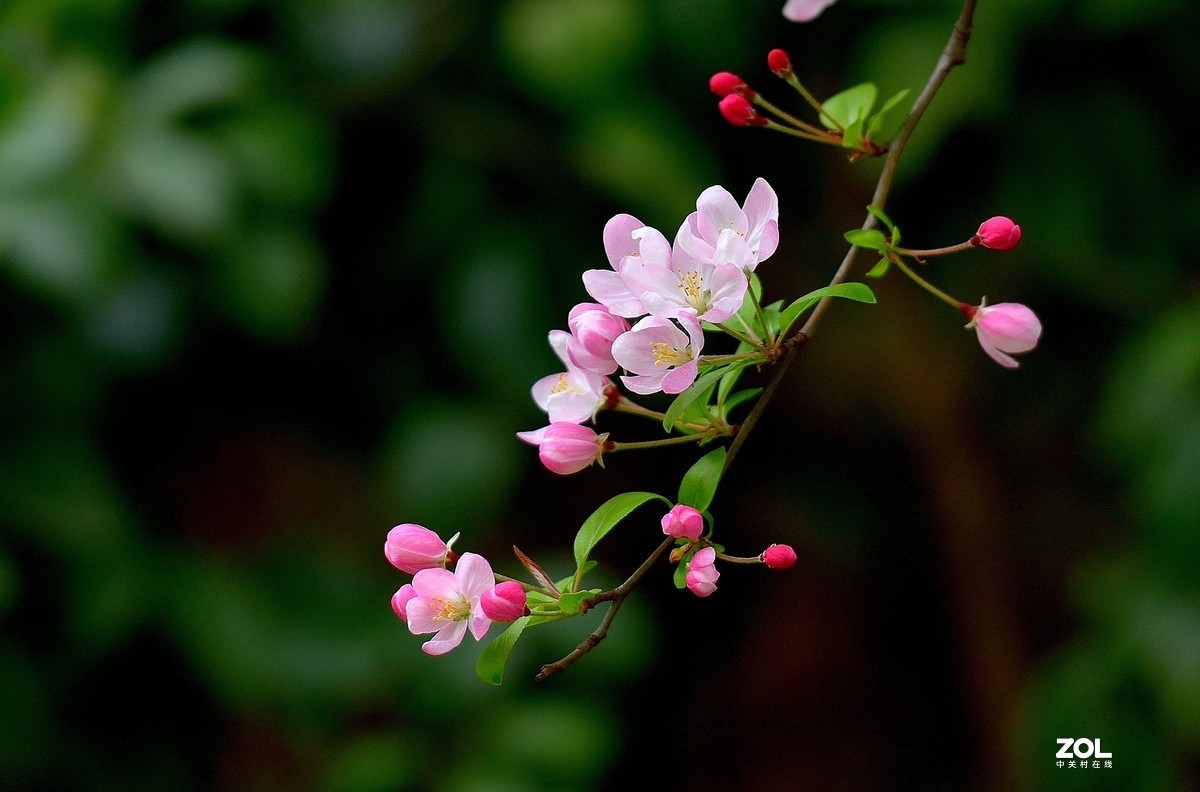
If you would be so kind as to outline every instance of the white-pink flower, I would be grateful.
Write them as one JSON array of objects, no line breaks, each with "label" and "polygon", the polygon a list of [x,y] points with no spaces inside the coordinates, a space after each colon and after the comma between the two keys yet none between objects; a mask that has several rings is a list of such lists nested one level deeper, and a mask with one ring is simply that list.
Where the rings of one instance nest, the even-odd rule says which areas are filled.
[{"label": "white-pink flower", "polygon": [[633,216],[626,214],[618,214],[609,220],[605,227],[603,235],[605,250],[612,270],[589,270],[584,272],[582,278],[586,290],[597,302],[605,306],[613,315],[630,318],[642,316],[647,313],[638,295],[630,291],[621,274],[626,263],[643,257],[657,261],[669,260],[670,244],[660,232],[646,226]]},{"label": "white-pink flower", "polygon": [[[630,292],[638,296],[647,313],[662,318],[675,318],[687,313],[713,323],[722,322],[737,312],[745,298],[748,283],[746,269],[753,269],[753,258],[744,239],[731,232],[723,235],[706,258],[696,258],[681,246],[681,237],[689,233],[686,223],[681,228],[674,247],[664,249],[656,245],[652,251],[639,257],[629,257],[622,263],[621,277]],[[648,228],[635,231],[636,235],[656,231]]]},{"label": "white-pink flower", "polygon": [[450,547],[457,535],[451,538],[450,543],[445,542],[432,530],[416,524],[401,524],[392,528],[388,533],[384,546],[385,556],[391,564],[401,571],[412,575],[422,569],[445,566],[452,554]]},{"label": "white-pink flower", "polygon": [[559,475],[569,475],[583,470],[601,458],[606,448],[608,433],[598,434],[590,428],[569,422],[557,422],[537,430],[517,433],[517,437],[525,442],[539,447],[539,459],[548,470]]},{"label": "white-pink flower", "polygon": [[988,306],[984,300],[980,306],[964,308],[971,320],[965,327],[975,329],[980,346],[991,358],[1004,367],[1014,369],[1020,364],[1010,356],[1030,351],[1036,347],[1042,332],[1041,322],[1031,309],[1024,305],[1016,303],[1002,303]]},{"label": "white-pink flower", "polygon": [[685,538],[694,541],[699,539],[704,529],[704,521],[702,513],[693,507],[681,504],[677,504],[662,518],[661,522],[663,533],[674,538]]},{"label": "white-pink flower", "polygon": [[475,553],[463,553],[452,572],[443,568],[423,569],[414,576],[412,584],[413,594],[404,605],[404,612],[410,631],[415,635],[435,633],[434,637],[421,646],[423,651],[431,655],[441,655],[457,647],[468,630],[478,642],[490,629],[491,621],[480,606],[480,597],[497,583],[488,561]]},{"label": "white-pink flower", "polygon": [[[713,186],[703,191],[697,200],[697,210],[688,216],[676,237],[675,245],[692,258],[700,261],[721,262],[732,261],[751,271],[775,252],[779,242],[778,216],[779,211],[777,194],[765,179],[759,177],[752,186],[743,205],[739,206],[730,192],[721,186]],[[721,240],[730,233],[745,244],[745,253],[728,244],[725,250],[721,250]]]},{"label": "white-pink flower", "polygon": [[694,382],[698,373],[698,359],[704,344],[704,335],[698,320],[686,312],[677,318],[686,330],[686,334],[670,320],[653,316],[645,317],[614,342],[613,354],[618,363],[634,375],[621,376],[622,381],[630,390],[643,395],[661,391],[670,394],[680,393]]},{"label": "white-pink flower", "polygon": [[608,398],[604,392],[609,382],[605,377],[579,368],[571,363],[568,352],[571,335],[561,330],[552,330],[549,334],[549,343],[566,367],[565,372],[544,377],[536,381],[530,391],[536,404],[547,413],[551,423],[559,422],[582,423],[592,419]]},{"label": "white-pink flower", "polygon": [[826,8],[833,4],[837,0],[787,0],[782,12],[786,19],[796,22],[809,22],[816,18]]},{"label": "white-pink flower", "polygon": [[686,586],[691,592],[700,597],[706,597],[712,594],[717,588],[716,582],[720,575],[719,571],[715,568],[716,552],[713,547],[709,546],[697,551],[687,565]]},{"label": "white-pink flower", "polygon": [[566,348],[569,361],[579,368],[601,376],[615,373],[617,365],[611,354],[612,344],[617,337],[630,329],[630,324],[624,318],[614,315],[604,305],[596,303],[579,303],[568,314],[568,326],[570,333]]}]

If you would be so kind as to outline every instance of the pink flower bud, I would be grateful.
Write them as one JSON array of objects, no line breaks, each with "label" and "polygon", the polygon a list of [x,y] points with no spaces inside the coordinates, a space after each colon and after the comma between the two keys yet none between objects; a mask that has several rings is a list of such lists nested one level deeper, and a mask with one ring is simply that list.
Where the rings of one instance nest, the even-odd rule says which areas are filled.
[{"label": "pink flower bud", "polygon": [[709,87],[712,92],[721,97],[725,97],[734,94],[746,96],[753,96],[754,92],[739,76],[730,72],[719,72],[710,78]]},{"label": "pink flower bud", "polygon": [[701,512],[690,506],[680,504],[675,506],[662,518],[661,523],[664,534],[676,538],[685,538],[694,541],[699,539],[704,529],[704,520]]},{"label": "pink flower bud", "polygon": [[422,526],[414,524],[400,524],[389,530],[384,547],[385,555],[390,563],[402,572],[413,574],[422,569],[444,567],[452,554],[449,545],[434,532]]},{"label": "pink flower bud", "polygon": [[404,584],[393,596],[391,602],[393,610],[401,620],[407,622],[406,607],[408,602],[416,596],[416,592],[411,584]]},{"label": "pink flower bud", "polygon": [[735,94],[730,94],[719,102],[719,109],[724,118],[730,123],[736,126],[761,126],[767,124],[767,120],[758,114],[749,101],[745,97]]},{"label": "pink flower bud", "polygon": [[695,596],[706,597],[712,594],[717,588],[716,582],[720,575],[715,566],[716,550],[710,546],[702,549],[696,553],[688,564],[688,571],[686,575],[686,586]]},{"label": "pink flower bud", "polygon": [[568,323],[571,335],[567,343],[567,354],[572,363],[582,369],[600,375],[614,374],[618,366],[612,355],[612,347],[615,339],[630,329],[630,324],[623,318],[613,315],[605,306],[594,303],[580,303],[569,312]]},{"label": "pink flower bud", "polygon": [[568,475],[581,471],[600,459],[606,447],[607,433],[599,435],[587,426],[566,422],[554,422],[548,426],[532,432],[521,432],[516,435],[525,442],[539,446],[539,459],[548,470],[560,475]]},{"label": "pink flower bud", "polygon": [[971,320],[966,327],[976,329],[978,341],[985,352],[1003,367],[1016,369],[1020,364],[1009,355],[1027,352],[1035,348],[1040,338],[1042,327],[1040,320],[1028,307],[1017,303],[1001,303],[994,305],[967,306],[964,311]]},{"label": "pink flower bud", "polygon": [[974,245],[979,245],[993,250],[1006,251],[1015,247],[1021,239],[1021,228],[1008,218],[1003,216],[995,216],[983,222],[971,240]]},{"label": "pink flower bud", "polygon": [[769,568],[776,569],[785,569],[792,566],[798,558],[795,552],[790,546],[784,544],[772,544],[762,553],[762,559]]},{"label": "pink flower bud", "polygon": [[480,605],[485,616],[493,621],[502,622],[511,622],[525,615],[527,596],[525,591],[520,584],[514,581],[505,581],[485,591],[481,596]]},{"label": "pink flower bud", "polygon": [[783,49],[774,49],[769,52],[767,57],[768,65],[772,72],[782,78],[788,78],[792,73],[792,65],[788,55]]}]

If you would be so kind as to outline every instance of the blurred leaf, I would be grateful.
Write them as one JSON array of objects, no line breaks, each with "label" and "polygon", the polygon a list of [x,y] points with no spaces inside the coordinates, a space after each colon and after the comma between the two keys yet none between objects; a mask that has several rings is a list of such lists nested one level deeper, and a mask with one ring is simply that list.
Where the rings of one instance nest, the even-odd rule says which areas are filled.
[{"label": "blurred leaf", "polygon": [[[836,128],[827,116],[830,116],[846,129],[864,120],[875,102],[877,90],[873,83],[861,83],[838,93],[826,100],[822,105],[825,112],[819,115],[821,123],[829,129]],[[859,137],[861,137],[861,124],[859,124]]]},{"label": "blurred leaf", "polygon": [[724,469],[726,454],[726,448],[722,446],[707,453],[693,464],[685,474],[681,482],[678,495],[678,503],[693,507],[702,512],[707,510],[712,501]]},{"label": "blurred leaf", "polygon": [[850,243],[862,248],[883,252],[887,246],[887,240],[884,234],[877,229],[856,229],[845,232],[844,237]]},{"label": "blurred leaf", "polygon": [[308,236],[293,228],[263,224],[244,235],[238,234],[226,242],[227,254],[219,258],[213,276],[213,301],[223,310],[228,312],[245,330],[266,340],[293,338],[309,327],[320,305],[325,280],[324,261]]}]

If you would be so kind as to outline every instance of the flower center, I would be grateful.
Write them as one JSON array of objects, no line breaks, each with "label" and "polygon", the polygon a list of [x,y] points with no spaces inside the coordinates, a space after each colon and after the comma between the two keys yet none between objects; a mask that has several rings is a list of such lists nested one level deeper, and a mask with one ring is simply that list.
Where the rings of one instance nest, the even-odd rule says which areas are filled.
[{"label": "flower center", "polygon": [[559,373],[558,380],[550,389],[550,393],[561,393],[565,392],[576,393],[583,393],[583,391],[574,387],[568,382],[566,373]]},{"label": "flower center", "polygon": [[690,349],[690,345],[683,350],[678,350],[670,344],[666,342],[652,342],[650,346],[655,359],[655,366],[666,366],[671,367],[681,365],[691,360]]},{"label": "flower center", "polygon": [[710,307],[711,292],[704,288],[704,279],[700,272],[696,270],[678,273],[679,285],[687,300],[700,314],[706,313]]},{"label": "flower center", "polygon": [[432,597],[429,602],[431,609],[438,613],[432,618],[436,621],[457,621],[467,619],[470,614],[470,604],[464,599],[448,599],[440,597]]}]

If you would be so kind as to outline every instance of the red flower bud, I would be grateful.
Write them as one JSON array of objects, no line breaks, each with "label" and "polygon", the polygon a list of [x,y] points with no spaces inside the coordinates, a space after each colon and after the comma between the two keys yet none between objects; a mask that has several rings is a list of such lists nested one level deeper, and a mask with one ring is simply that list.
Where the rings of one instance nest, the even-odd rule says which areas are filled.
[{"label": "red flower bud", "polygon": [[1002,216],[995,216],[982,223],[977,232],[971,240],[974,245],[981,245],[992,250],[1006,251],[1015,247],[1021,239],[1021,228],[1010,219]]},{"label": "red flower bud", "polygon": [[725,97],[734,94],[749,97],[754,95],[753,90],[738,76],[730,72],[720,72],[710,78],[709,87],[712,92],[721,97]]},{"label": "red flower bud", "polygon": [[785,544],[773,544],[763,552],[762,557],[763,561],[769,568],[776,569],[784,569],[793,565],[797,559],[795,551],[789,546]]},{"label": "red flower bud", "polygon": [[767,59],[769,67],[773,73],[782,78],[788,78],[792,73],[792,65],[788,55],[783,49],[773,49],[768,54]]},{"label": "red flower bud", "polygon": [[742,96],[731,93],[719,102],[719,109],[724,118],[732,124],[738,126],[761,126],[766,124],[767,120],[758,114],[748,100]]}]

